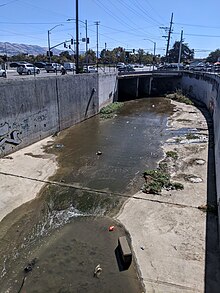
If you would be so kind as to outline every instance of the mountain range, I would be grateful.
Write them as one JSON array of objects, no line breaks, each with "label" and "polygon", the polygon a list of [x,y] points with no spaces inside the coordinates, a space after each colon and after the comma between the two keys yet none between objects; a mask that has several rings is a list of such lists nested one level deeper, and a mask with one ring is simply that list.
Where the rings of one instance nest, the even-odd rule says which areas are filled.
[{"label": "mountain range", "polygon": [[[4,55],[6,54],[9,56],[21,54],[23,53],[24,54],[33,55],[46,54],[48,50],[48,48],[43,47],[36,45],[31,45],[14,43],[6,42],[0,42],[0,55]],[[53,49],[53,53],[56,54],[60,54],[61,50],[55,49]]]}]

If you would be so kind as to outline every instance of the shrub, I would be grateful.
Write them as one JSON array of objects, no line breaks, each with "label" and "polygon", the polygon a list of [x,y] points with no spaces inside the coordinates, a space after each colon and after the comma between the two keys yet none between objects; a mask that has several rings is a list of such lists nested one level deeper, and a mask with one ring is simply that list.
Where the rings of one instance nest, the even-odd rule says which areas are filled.
[{"label": "shrub", "polygon": [[107,119],[108,118],[112,118],[117,111],[122,107],[124,103],[120,102],[117,102],[110,104],[105,107],[104,107],[100,110],[100,114],[101,118]]},{"label": "shrub", "polygon": [[177,152],[173,151],[168,151],[167,153],[166,151],[166,156],[169,157],[174,158],[172,159],[177,160],[178,156]]}]

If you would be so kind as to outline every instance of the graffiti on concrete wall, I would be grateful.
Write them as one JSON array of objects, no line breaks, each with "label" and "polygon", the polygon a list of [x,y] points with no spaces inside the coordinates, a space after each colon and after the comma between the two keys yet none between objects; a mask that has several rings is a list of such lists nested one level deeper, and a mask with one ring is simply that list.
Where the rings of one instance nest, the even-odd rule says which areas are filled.
[{"label": "graffiti on concrete wall", "polygon": [[0,146],[1,148],[4,144],[8,144],[17,145],[21,143],[21,139],[19,137],[19,130],[15,129],[11,129],[11,128],[8,123],[3,123],[5,124],[0,124]]},{"label": "graffiti on concrete wall", "polygon": [[[21,137],[20,137],[23,133],[24,130],[27,136],[32,132],[32,133],[36,132],[36,126],[39,131],[45,127],[46,127],[46,121],[48,117],[47,109],[36,113],[27,117],[18,123],[16,121],[10,124],[7,122],[0,123],[0,153],[4,150],[6,145],[11,145],[15,146],[19,145],[22,141]],[[41,124],[44,123],[43,125]]]}]

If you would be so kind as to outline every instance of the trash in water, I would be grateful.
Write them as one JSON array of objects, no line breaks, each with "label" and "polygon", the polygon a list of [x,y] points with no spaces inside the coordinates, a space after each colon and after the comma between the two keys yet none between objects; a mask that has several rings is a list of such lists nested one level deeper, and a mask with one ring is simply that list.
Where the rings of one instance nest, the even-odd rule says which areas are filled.
[{"label": "trash in water", "polygon": [[97,151],[96,154],[97,155],[102,155],[102,152],[101,151]]},{"label": "trash in water", "polygon": [[58,148],[63,148],[65,146],[62,144],[55,144],[55,146],[53,147]]},{"label": "trash in water", "polygon": [[29,263],[28,264],[24,269],[24,272],[27,273],[33,270],[33,268],[36,263],[37,259],[35,258]]},{"label": "trash in water", "polygon": [[97,279],[100,275],[102,271],[102,269],[99,263],[95,268],[94,271],[94,277],[97,277]]},{"label": "trash in water", "polygon": [[109,229],[109,231],[113,231],[115,227],[116,226],[110,226]]}]

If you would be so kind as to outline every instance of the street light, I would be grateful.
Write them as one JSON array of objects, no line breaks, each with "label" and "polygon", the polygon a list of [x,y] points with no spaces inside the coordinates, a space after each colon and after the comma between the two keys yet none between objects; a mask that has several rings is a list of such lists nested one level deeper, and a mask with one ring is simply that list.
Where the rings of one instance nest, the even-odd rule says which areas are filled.
[{"label": "street light", "polygon": [[154,58],[153,63],[153,72],[154,70],[155,61],[156,55],[156,42],[153,41],[149,39],[143,39],[151,42],[154,44],[153,54]]},{"label": "street light", "polygon": [[[81,20],[77,20],[80,22],[85,25],[85,31],[86,35],[85,38],[85,42],[86,44],[85,45],[85,49],[87,53],[88,49],[88,24],[86,19],[85,22]],[[70,18],[66,20],[69,21],[73,21],[71,20],[76,21],[76,19]]]},{"label": "street light", "polygon": [[59,26],[63,26],[63,24],[58,24],[56,25],[50,29],[48,31],[48,49],[49,59],[49,63],[51,63],[51,55],[50,48],[51,50],[50,43],[50,32],[54,29]]},{"label": "street light", "polygon": [[77,17],[77,19],[73,18],[69,18],[65,21],[69,21],[74,20],[76,23],[76,35],[77,33],[76,40],[76,67],[78,68],[79,52],[79,42],[78,33],[79,35],[78,28],[78,22],[80,22],[84,24],[85,25],[86,35],[85,41],[86,45],[86,49],[84,50],[86,50],[85,54],[87,54],[88,48],[88,25],[87,20],[83,21],[78,19]]}]

